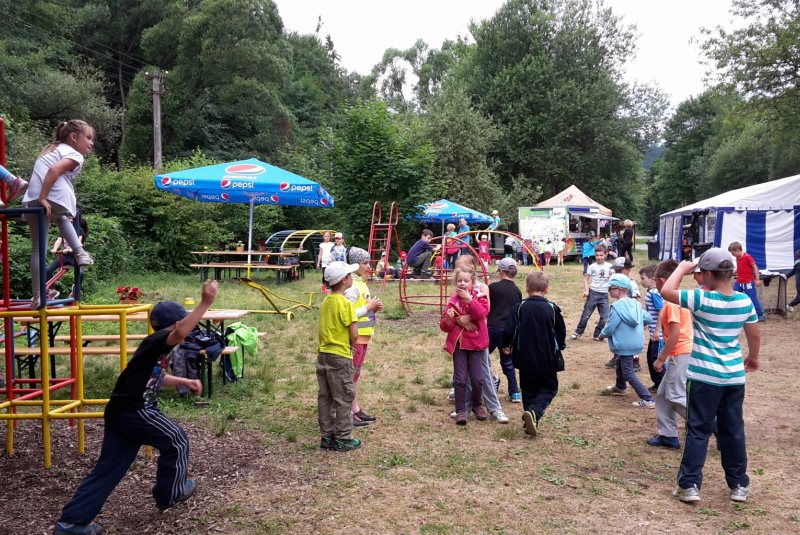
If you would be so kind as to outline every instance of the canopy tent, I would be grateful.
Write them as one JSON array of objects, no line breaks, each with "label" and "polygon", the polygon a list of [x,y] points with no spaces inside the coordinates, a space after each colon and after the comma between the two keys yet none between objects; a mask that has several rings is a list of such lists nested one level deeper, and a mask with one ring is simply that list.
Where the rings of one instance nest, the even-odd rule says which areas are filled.
[{"label": "canopy tent", "polygon": [[610,216],[612,215],[612,211],[599,203],[596,202],[574,185],[571,186],[554,196],[537,204],[536,209],[545,208],[563,207],[578,208],[582,207],[589,208],[597,208],[600,214]]},{"label": "canopy tent", "polygon": [[659,255],[661,259],[686,259],[689,248],[699,243],[711,243],[715,246],[725,248],[732,242],[739,241],[745,251],[752,255],[759,268],[773,271],[791,269],[795,260],[795,253],[800,247],[800,175],[789,177],[735,190],[662,214],[659,219]]},{"label": "canopy tent", "polygon": [[201,202],[236,203],[250,204],[248,252],[252,252],[253,209],[254,204],[261,204],[334,208],[334,199],[321,185],[279,168],[255,159],[220,164],[155,176],[155,184],[159,189]]},{"label": "canopy tent", "polygon": [[489,224],[493,222],[493,218],[490,216],[444,199],[435,202],[420,206],[423,212],[415,218],[424,223],[457,223],[463,218],[468,223],[485,223]]}]

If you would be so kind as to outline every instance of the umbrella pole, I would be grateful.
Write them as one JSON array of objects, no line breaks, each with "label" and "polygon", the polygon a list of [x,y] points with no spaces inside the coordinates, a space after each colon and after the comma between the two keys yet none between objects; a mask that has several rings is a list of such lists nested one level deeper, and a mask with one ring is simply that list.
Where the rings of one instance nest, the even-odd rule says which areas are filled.
[{"label": "umbrella pole", "polygon": [[248,248],[248,255],[247,259],[248,269],[248,278],[250,278],[250,269],[252,246],[253,221],[254,203],[253,199],[251,196],[249,207],[249,225]]}]

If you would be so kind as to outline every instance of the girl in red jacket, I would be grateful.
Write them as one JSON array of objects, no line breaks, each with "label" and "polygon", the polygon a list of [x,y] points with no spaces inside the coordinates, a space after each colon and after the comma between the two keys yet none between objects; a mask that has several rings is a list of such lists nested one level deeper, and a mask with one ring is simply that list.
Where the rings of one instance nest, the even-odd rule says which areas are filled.
[{"label": "girl in red jacket", "polygon": [[[488,297],[475,289],[477,280],[475,270],[459,265],[453,272],[453,283],[456,289],[456,294],[450,301],[440,323],[441,330],[448,333],[445,349],[453,357],[456,416],[456,425],[467,425],[467,417],[465,407],[466,385],[467,377],[470,377],[472,394],[471,407],[477,419],[482,421],[487,419],[487,414],[482,404],[483,372],[483,362],[489,343],[486,319],[489,309]],[[471,332],[458,325],[455,318],[462,314],[469,314],[478,328],[475,332]]]}]

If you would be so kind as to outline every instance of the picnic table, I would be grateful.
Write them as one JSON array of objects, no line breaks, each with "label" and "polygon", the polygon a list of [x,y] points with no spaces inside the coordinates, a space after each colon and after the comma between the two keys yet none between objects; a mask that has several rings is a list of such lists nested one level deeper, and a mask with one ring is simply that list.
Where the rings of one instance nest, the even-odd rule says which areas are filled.
[{"label": "picnic table", "polygon": [[[299,268],[301,276],[304,276],[303,265],[280,265],[269,263],[269,257],[284,257],[297,256],[308,251],[300,249],[295,250],[273,251],[195,251],[190,254],[201,256],[201,264],[190,264],[191,267],[200,269],[201,281],[206,279],[210,270],[214,269],[214,277],[217,281],[221,278],[222,272],[227,270],[230,277],[230,270],[235,270],[236,276],[240,276],[242,270],[247,270],[247,278],[250,278],[250,270],[255,267],[257,274],[261,269],[275,271],[277,284],[281,284],[281,275],[290,275],[292,271]],[[240,256],[248,256],[253,257],[258,256],[258,260],[250,262],[230,259],[225,257],[237,257]],[[220,257],[215,261],[211,261],[211,256]],[[261,259],[266,256],[266,260]]]}]

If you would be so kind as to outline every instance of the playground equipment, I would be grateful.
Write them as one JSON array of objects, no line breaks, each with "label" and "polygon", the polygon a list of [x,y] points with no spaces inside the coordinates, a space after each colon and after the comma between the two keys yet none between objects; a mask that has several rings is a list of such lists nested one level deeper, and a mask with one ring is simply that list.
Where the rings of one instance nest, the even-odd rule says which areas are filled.
[{"label": "playground equipment", "polygon": [[[260,291],[273,308],[273,310],[251,310],[250,313],[263,314],[285,314],[288,322],[295,317],[295,313],[291,310],[299,308],[311,309],[314,292],[304,292],[309,298],[308,304],[288,298],[282,297],[265,287],[247,278],[237,278],[236,280],[240,283]],[[295,304],[284,309],[280,309],[273,300],[273,298]]]},{"label": "playground equipment", "polygon": [[[439,313],[443,314],[451,297],[451,291],[449,287],[452,266],[445,268],[443,263],[441,268],[432,278],[434,284],[438,281],[438,293],[418,294],[409,294],[409,270],[408,266],[404,266],[402,270],[398,275],[399,281],[399,298],[407,314],[411,314],[412,310],[411,305],[434,306],[439,308]],[[450,248],[460,248],[462,254],[468,253],[474,256],[479,269],[478,273],[488,285],[489,272],[478,258],[478,253],[463,237],[451,238],[444,236],[432,238],[431,243],[441,242],[445,244],[444,240],[452,240],[456,243],[451,242],[446,246]],[[524,242],[520,236],[504,231],[495,230],[491,231],[485,230],[467,232],[459,236],[474,234],[478,235],[487,234],[496,234],[514,238],[521,242],[533,260],[533,266],[538,270],[542,269],[538,261],[538,255]],[[419,284],[421,288],[430,287],[430,283],[423,282],[410,284],[414,285]]]},{"label": "playground equipment", "polygon": [[[50,421],[58,419],[70,419],[70,425],[78,427],[78,452],[84,453],[84,418],[103,418],[103,412],[85,412],[87,407],[107,404],[108,399],[85,399],[83,372],[85,354],[119,354],[121,371],[127,366],[127,355],[136,349],[127,346],[127,321],[137,314],[137,319],[149,320],[150,305],[129,306],[125,305],[106,305],[88,306],[80,304],[83,268],[76,268],[74,298],[47,301],[45,273],[47,243],[44,208],[7,208],[0,210],[0,221],[3,294],[0,303],[0,317],[3,321],[5,368],[8,373],[5,388],[0,390],[7,397],[0,405],[0,420],[6,421],[6,452],[11,455],[14,450],[14,430],[18,420],[41,420],[45,468],[51,467]],[[30,311],[30,300],[11,300],[10,295],[10,277],[8,247],[8,224],[10,218],[17,218],[22,215],[39,218],[39,236],[40,284],[43,308],[38,311]],[[120,347],[83,348],[83,320],[119,321]],[[35,359],[29,360],[29,379],[24,379],[13,372],[16,355],[38,356],[39,377],[34,377]],[[29,337],[29,347],[14,347],[14,340],[25,327],[18,332],[14,330],[15,323],[27,323],[29,333],[38,324],[37,336]],[[69,323],[69,347],[55,347],[55,324]],[[57,355],[69,355],[69,377],[55,377]],[[0,118],[0,164],[5,165],[5,122]],[[51,399],[51,392],[70,388],[69,399]],[[0,185],[0,199],[7,201],[6,184]],[[148,320],[148,331],[153,332]],[[38,347],[30,346],[38,342]]]},{"label": "playground equipment", "polygon": [[380,202],[375,202],[373,208],[369,241],[368,246],[368,251],[370,258],[370,276],[366,283],[381,283],[384,291],[386,284],[386,277],[379,279],[375,277],[375,268],[381,257],[381,253],[385,253],[385,266],[389,266],[392,239],[394,236],[394,241],[399,256],[400,249],[399,240],[396,228],[399,218],[399,212],[396,202],[391,203],[388,221],[383,222]]}]

